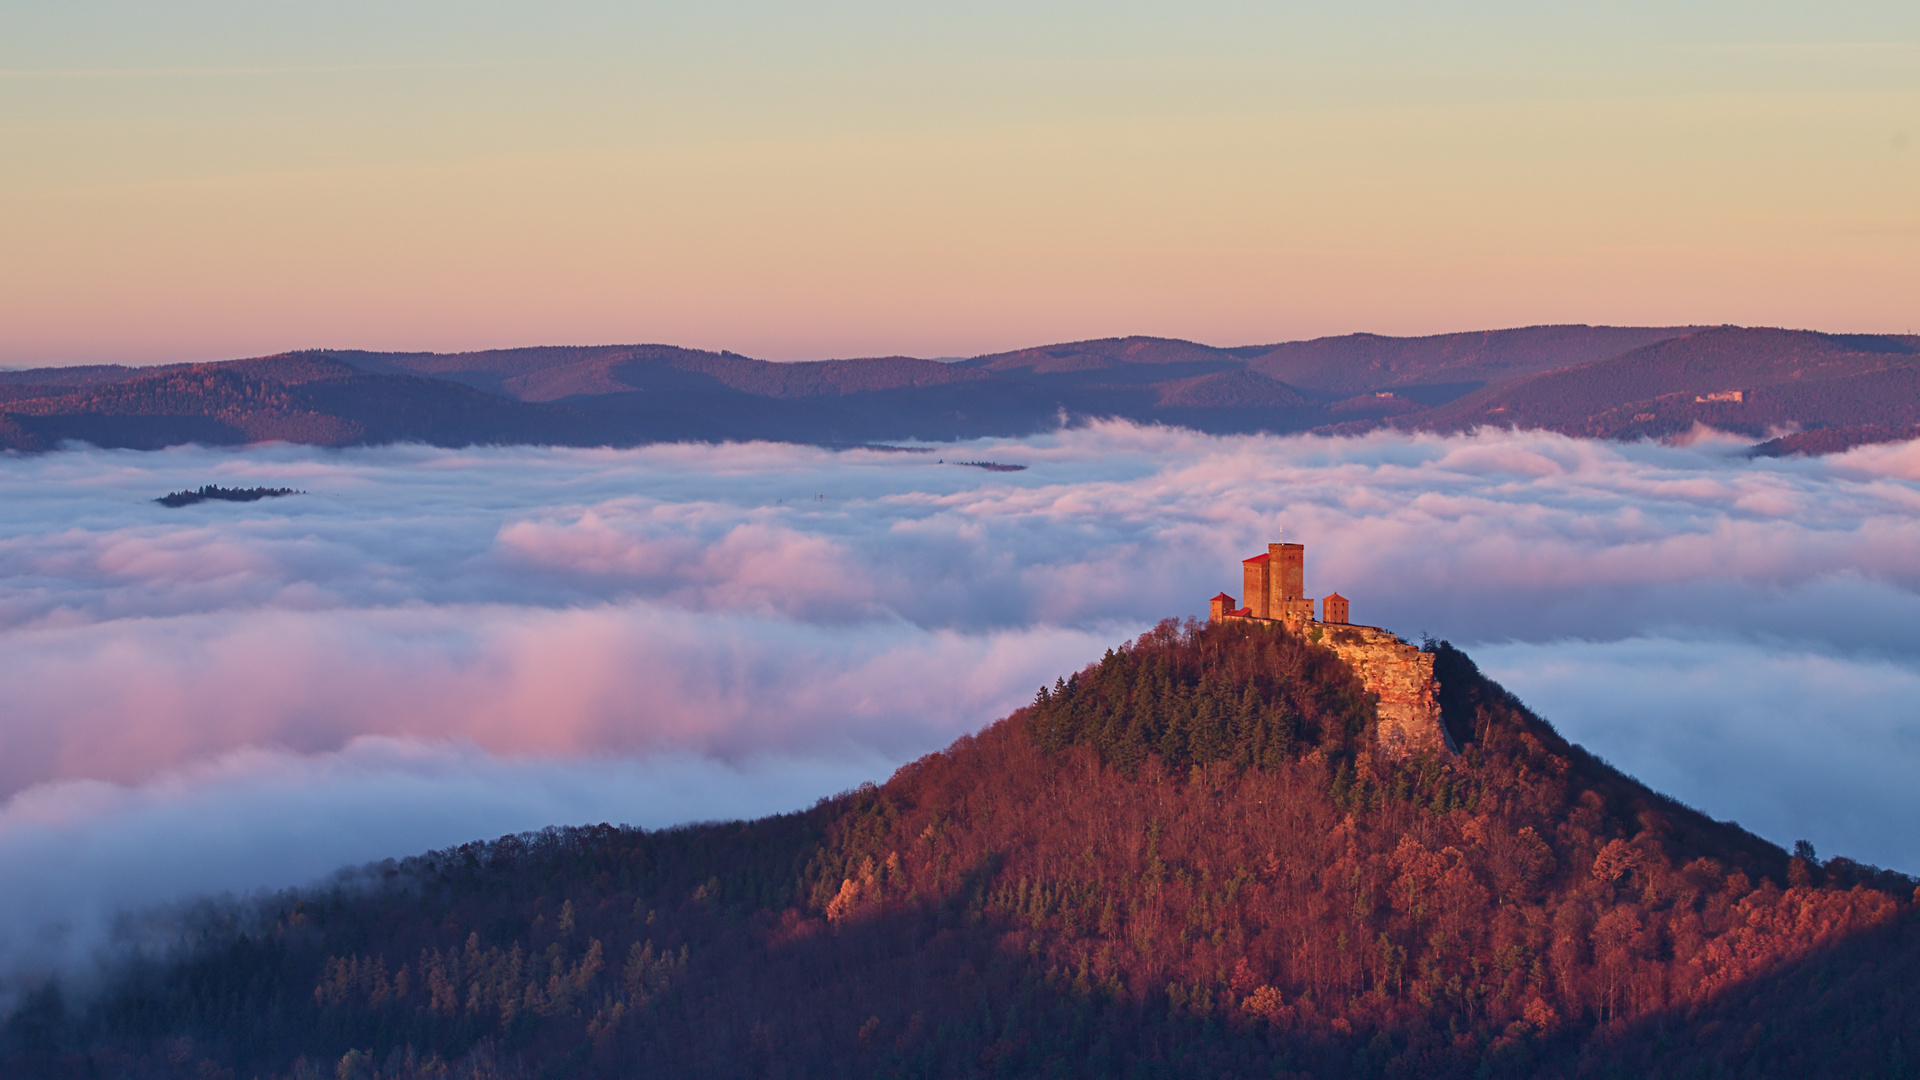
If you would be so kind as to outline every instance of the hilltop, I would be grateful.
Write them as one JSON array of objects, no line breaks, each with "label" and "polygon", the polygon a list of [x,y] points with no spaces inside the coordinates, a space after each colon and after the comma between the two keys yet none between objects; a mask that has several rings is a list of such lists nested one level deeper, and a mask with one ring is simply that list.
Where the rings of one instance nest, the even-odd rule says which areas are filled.
[{"label": "hilltop", "polygon": [[1382,741],[1373,697],[1337,654],[1278,622],[1241,618],[1164,624],[1038,693],[1034,703],[872,785],[778,818],[651,831],[600,826],[501,838],[373,867],[349,882],[201,912],[179,950],[126,967],[90,998],[44,989],[6,1025],[0,1072],[41,1076],[480,1077],[755,1076],[1900,1076],[1920,1062],[1920,921],[1911,878],[1800,849],[1796,854],[1649,790],[1563,738],[1445,642],[1427,642],[1448,749],[1411,752]]},{"label": "hilltop", "polygon": [[107,365],[0,372],[0,447],[40,451],[74,439],[111,447],[152,448],[185,442],[230,446],[273,439],[329,446],[401,442],[630,446],[663,441],[775,440],[839,446],[912,439],[934,441],[1030,434],[1082,419],[1116,417],[1217,433],[1362,432],[1381,427],[1450,431],[1490,425],[1546,428],[1574,435],[1615,439],[1675,437],[1703,424],[1761,439],[1785,436],[1764,453],[1813,453],[1908,436],[1920,423],[1920,338],[1747,328],[1542,326],[1407,338],[1357,334],[1280,344],[1220,348],[1179,340],[1136,336],[1057,344],[946,362],[899,356],[787,363],[665,345],[524,348],[451,354],[315,350],[252,359],[146,368]]}]

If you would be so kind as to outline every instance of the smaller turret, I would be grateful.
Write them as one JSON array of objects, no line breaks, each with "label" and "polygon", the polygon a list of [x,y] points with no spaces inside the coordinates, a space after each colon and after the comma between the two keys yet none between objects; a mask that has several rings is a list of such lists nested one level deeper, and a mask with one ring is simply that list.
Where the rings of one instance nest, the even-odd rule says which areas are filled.
[{"label": "smaller turret", "polygon": [[1323,613],[1321,621],[1326,624],[1346,624],[1350,622],[1349,605],[1348,599],[1336,592],[1330,594],[1322,600]]}]

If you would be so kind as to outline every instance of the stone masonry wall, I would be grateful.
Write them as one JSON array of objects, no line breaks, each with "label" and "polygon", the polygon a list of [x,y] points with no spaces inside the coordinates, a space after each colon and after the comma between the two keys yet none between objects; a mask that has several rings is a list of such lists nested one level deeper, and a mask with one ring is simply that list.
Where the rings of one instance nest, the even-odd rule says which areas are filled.
[{"label": "stone masonry wall", "polygon": [[1449,753],[1457,750],[1445,730],[1436,697],[1438,684],[1434,678],[1432,655],[1386,631],[1373,627],[1321,624],[1314,628],[1320,632],[1319,643],[1331,649],[1351,666],[1367,689],[1378,697],[1378,736],[1383,748],[1408,754],[1419,752]]}]

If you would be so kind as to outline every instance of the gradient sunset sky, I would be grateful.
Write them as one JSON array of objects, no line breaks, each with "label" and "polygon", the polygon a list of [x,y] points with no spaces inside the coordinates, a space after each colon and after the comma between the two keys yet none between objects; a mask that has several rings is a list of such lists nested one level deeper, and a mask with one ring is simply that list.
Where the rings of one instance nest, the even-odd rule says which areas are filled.
[{"label": "gradient sunset sky", "polygon": [[1862,331],[1920,330],[1920,4],[1874,3],[906,3],[280,3],[15,0],[0,12],[0,364],[209,360],[309,347],[454,350],[531,344],[665,342],[785,359],[900,353],[944,357],[1074,338],[1144,333],[1239,345],[1354,331],[1421,333],[1550,322],[1761,324]]}]

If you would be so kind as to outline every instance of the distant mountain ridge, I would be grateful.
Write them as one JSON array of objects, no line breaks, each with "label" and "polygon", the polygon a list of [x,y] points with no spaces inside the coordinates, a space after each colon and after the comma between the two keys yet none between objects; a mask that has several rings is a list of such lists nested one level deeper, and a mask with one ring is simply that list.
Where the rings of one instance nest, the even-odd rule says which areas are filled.
[{"label": "distant mountain ridge", "polygon": [[1920,393],[1920,337],[1819,334],[1805,331],[1719,329],[1659,341],[1610,358],[1531,375],[1468,394],[1423,416],[1423,426],[1459,430],[1497,421],[1609,438],[1674,435],[1698,423],[1751,435],[1812,420],[1855,425],[1913,422]]},{"label": "distant mountain ridge", "polygon": [[785,363],[661,344],[516,348],[455,354],[314,350],[232,361],[144,368],[109,365],[0,372],[0,448],[43,451],[73,439],[111,447],[154,448],[188,441],[225,446],[273,439],[330,446],[415,441],[437,444],[635,445],[663,441],[774,440],[834,446],[1031,434],[1070,421],[1114,417],[1220,433],[1357,433],[1383,426],[1448,432],[1486,426],[1537,428],[1607,439],[1672,438],[1702,424],[1772,442],[1768,453],[1816,452],[1905,436],[1920,423],[1920,338],[1735,327],[1599,327],[1572,324],[1403,338],[1356,334],[1280,344],[1219,348],[1183,340],[1135,336],[1055,344],[947,362],[900,356]]},{"label": "distant mountain ridge", "polygon": [[1703,329],[1696,327],[1602,327],[1578,325],[1534,327],[1405,338],[1355,334],[1297,342],[1232,351],[1245,357],[1253,369],[1287,382],[1342,396],[1388,390],[1408,391],[1429,388],[1455,396],[1484,385],[1602,359]]}]

